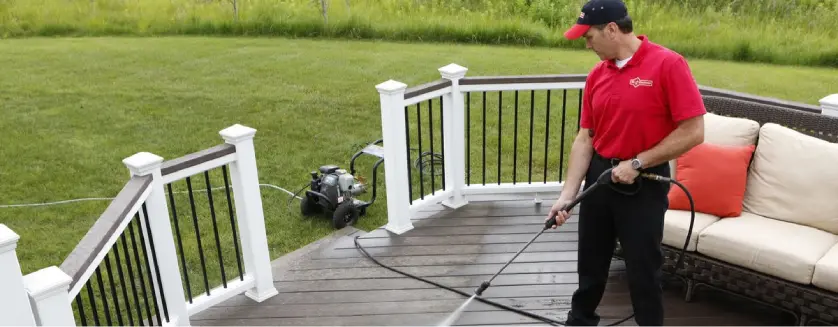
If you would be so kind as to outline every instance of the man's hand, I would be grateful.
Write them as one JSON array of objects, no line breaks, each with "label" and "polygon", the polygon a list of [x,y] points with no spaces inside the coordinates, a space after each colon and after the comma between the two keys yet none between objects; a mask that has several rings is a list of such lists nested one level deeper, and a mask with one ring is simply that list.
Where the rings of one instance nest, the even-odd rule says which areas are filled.
[{"label": "man's hand", "polygon": [[570,215],[564,208],[573,201],[571,199],[567,199],[560,197],[554,204],[551,208],[550,212],[545,220],[546,223],[552,216],[556,215],[556,223],[550,228],[554,229],[558,226],[561,226],[568,218],[569,220]]},{"label": "man's hand", "polygon": [[616,183],[633,184],[635,180],[638,176],[639,172],[631,167],[631,161],[627,160],[619,163],[616,167],[612,169],[612,181]]}]

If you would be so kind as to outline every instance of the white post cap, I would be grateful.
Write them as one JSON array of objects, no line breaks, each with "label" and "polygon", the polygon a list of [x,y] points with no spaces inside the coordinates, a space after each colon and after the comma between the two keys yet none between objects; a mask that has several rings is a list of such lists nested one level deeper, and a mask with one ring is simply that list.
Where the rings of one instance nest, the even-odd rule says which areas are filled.
[{"label": "white post cap", "polygon": [[233,144],[248,140],[253,139],[257,130],[256,129],[239,124],[235,124],[220,131],[219,133],[224,140],[228,143]]},{"label": "white post cap", "polygon": [[442,77],[446,79],[459,79],[464,77],[468,69],[454,63],[449,64],[443,67],[439,68],[439,73],[440,71]]},{"label": "white post cap", "polygon": [[822,107],[827,107],[838,108],[838,93],[834,94],[832,94],[825,97],[821,99],[820,100],[819,102]]},{"label": "white post cap", "polygon": [[380,94],[385,94],[389,95],[403,92],[407,87],[407,85],[401,82],[396,81],[391,79],[385,82],[376,85],[376,89],[378,90]]},{"label": "white post cap", "polygon": [[25,287],[32,298],[39,300],[52,294],[52,292],[66,290],[69,285],[72,281],[72,278],[59,268],[55,266],[51,266],[24,276],[24,281]]},{"label": "white post cap", "polygon": [[828,116],[838,117],[838,93],[836,94],[832,94],[822,98],[819,102],[821,106],[822,114]]},{"label": "white post cap", "polygon": [[147,152],[139,152],[123,160],[123,162],[129,169],[132,175],[141,176],[147,175],[162,165],[163,158],[154,154]]},{"label": "white post cap", "polygon": [[18,240],[19,240],[20,236],[13,231],[4,224],[0,224],[0,253],[6,252],[15,248]]}]

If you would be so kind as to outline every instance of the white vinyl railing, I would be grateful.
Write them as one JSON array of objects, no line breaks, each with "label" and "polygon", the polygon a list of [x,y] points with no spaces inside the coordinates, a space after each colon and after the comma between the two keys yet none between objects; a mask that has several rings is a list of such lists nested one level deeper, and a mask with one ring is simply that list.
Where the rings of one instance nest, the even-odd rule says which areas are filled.
[{"label": "white vinyl railing", "polygon": [[[221,131],[222,145],[166,162],[159,156],[146,152],[138,153],[123,160],[130,173],[130,180],[60,267],[52,266],[22,276],[15,252],[18,235],[5,226],[0,224],[0,311],[0,323],[7,325],[190,325],[189,317],[220,302],[243,293],[259,303],[279,293],[274,286],[266,235],[253,140],[256,131],[249,127],[234,125]],[[230,220],[234,250],[228,260],[235,258],[241,274],[234,275],[235,265],[225,268],[222,261],[219,231],[223,220],[218,220],[213,210],[211,231],[198,231],[198,224],[211,218],[195,214],[195,201],[190,177],[206,175],[206,192],[211,210],[215,201],[221,207],[221,198],[213,200],[208,171],[223,168],[224,186],[229,200]],[[189,234],[181,231],[189,211],[187,205],[175,206],[171,184],[186,178],[199,253],[183,250]],[[221,265],[221,285],[209,285],[202,295],[193,296],[190,280],[197,285],[201,275],[191,276],[182,264],[197,261],[195,254],[200,256],[204,283],[208,283],[208,267]],[[218,249],[218,263],[211,262],[200,244],[210,247],[213,239]],[[232,198],[235,203],[235,216],[233,212]]]},{"label": "white vinyl railing", "polygon": [[[567,140],[578,128],[578,110],[586,75],[562,75],[465,78],[467,68],[455,64],[451,64],[439,69],[441,80],[408,89],[406,84],[391,79],[376,86],[380,95],[381,117],[386,170],[385,181],[387,192],[388,222],[385,228],[393,233],[401,234],[413,228],[411,218],[424,207],[440,203],[451,208],[458,208],[473,200],[498,200],[528,194],[537,201],[546,194],[555,194],[561,191],[564,155],[570,144]],[[422,151],[430,148],[433,156],[440,157],[434,146],[441,150],[441,179],[437,182],[434,170],[425,173]],[[494,151],[492,155],[497,175],[492,183],[486,182],[487,151]],[[482,154],[483,182],[474,183],[474,159]],[[492,141],[497,148],[488,146],[486,140],[487,120],[492,129]],[[483,142],[476,146],[474,129],[479,128],[482,122]],[[529,107],[519,107],[520,94],[530,97]],[[577,118],[574,129],[566,128],[570,112]],[[544,159],[543,165],[533,168],[534,152]],[[510,153],[514,153],[511,165],[502,162]],[[420,154],[416,162],[411,156],[418,145]],[[513,151],[500,149],[507,146],[511,134]],[[529,149],[529,157],[517,156],[522,149]],[[541,175],[540,181],[533,181],[533,174],[537,169]],[[546,111],[547,116],[534,117],[535,111]],[[430,187],[426,189],[425,174],[430,174]],[[479,119],[472,118],[479,109],[484,113]],[[568,104],[578,106],[573,113],[567,110]],[[490,102],[489,109],[496,119],[487,116],[487,106]],[[512,171],[512,178],[500,170]],[[551,130],[549,123],[554,120],[558,120]],[[556,142],[551,152],[548,142]],[[413,190],[418,187],[420,193],[416,197]],[[562,119],[549,114],[551,109]],[[543,149],[534,149],[540,141]],[[572,102],[567,101],[571,96],[576,96]],[[415,106],[415,117],[410,109]],[[487,92],[493,92],[487,101]],[[528,115],[529,121],[520,118]],[[530,128],[522,125],[525,120]]]}]

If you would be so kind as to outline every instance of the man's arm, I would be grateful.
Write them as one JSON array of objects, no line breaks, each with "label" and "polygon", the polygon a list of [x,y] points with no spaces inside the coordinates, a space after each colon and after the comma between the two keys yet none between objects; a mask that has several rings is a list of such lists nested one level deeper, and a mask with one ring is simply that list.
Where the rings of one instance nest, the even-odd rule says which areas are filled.
[{"label": "man's arm", "polygon": [[578,193],[591,161],[593,153],[592,139],[587,128],[581,128],[572,145],[570,154],[569,156],[567,178],[560,197],[566,199],[573,199]]},{"label": "man's arm", "polygon": [[704,115],[686,119],[680,122],[677,128],[654,147],[639,154],[637,158],[642,162],[644,167],[653,167],[677,158],[694,147],[700,144],[704,141]]},{"label": "man's arm", "polygon": [[593,68],[586,79],[586,83],[583,90],[583,94],[582,105],[580,115],[580,129],[571,147],[571,151],[569,156],[567,177],[561,192],[559,200],[569,200],[575,198],[579,191],[588,169],[594,152],[592,139],[590,131],[594,127],[592,99],[593,89],[591,81],[596,79],[596,76],[602,64],[602,62]]}]

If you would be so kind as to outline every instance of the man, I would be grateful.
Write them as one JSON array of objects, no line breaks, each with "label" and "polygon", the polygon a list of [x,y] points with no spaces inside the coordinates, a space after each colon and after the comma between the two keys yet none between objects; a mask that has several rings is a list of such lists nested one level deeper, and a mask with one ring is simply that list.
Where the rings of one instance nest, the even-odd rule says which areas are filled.
[{"label": "man", "polygon": [[669,184],[645,180],[640,184],[635,182],[641,170],[670,177],[669,162],[703,141],[705,107],[686,60],[677,53],[634,34],[631,19],[624,4],[618,0],[592,0],[584,5],[576,24],[564,33],[567,39],[585,38],[587,47],[595,52],[601,59],[587,77],[581,114],[581,129],[572,145],[566,185],[551,210],[550,216],[557,215],[557,226],[562,225],[570,216],[562,208],[577,195],[583,178],[588,188],[605,169],[612,168],[612,187],[602,187],[580,203],[578,253],[579,288],[574,293],[568,319],[569,325],[597,325],[601,319],[595,312],[604,292],[616,238],[620,241],[624,253],[632,303],[636,322],[641,325],[663,325],[661,272],[663,259],[661,247],[665,212],[668,207]]}]

